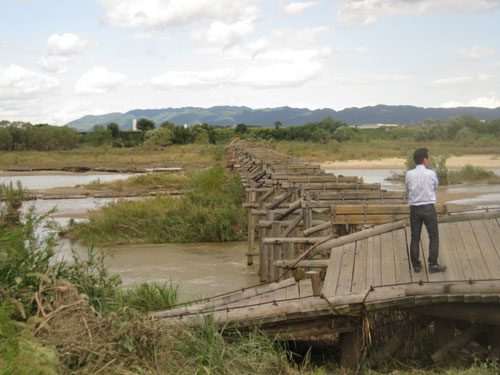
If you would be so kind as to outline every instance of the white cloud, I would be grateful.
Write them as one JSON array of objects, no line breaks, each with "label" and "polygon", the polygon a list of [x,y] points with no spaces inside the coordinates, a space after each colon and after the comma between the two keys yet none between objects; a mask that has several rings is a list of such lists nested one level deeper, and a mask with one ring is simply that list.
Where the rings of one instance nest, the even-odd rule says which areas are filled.
[{"label": "white cloud", "polygon": [[374,22],[380,17],[421,14],[435,12],[458,12],[487,11],[500,6],[499,0],[394,0],[341,0],[340,8],[338,12],[338,16],[347,26],[358,27],[364,27]]},{"label": "white cloud", "polygon": [[299,86],[304,84],[318,75],[324,65],[323,60],[331,55],[331,50],[327,48],[300,50],[293,50],[289,48],[271,49],[262,52],[253,59],[246,59],[242,56],[238,56],[228,68],[187,71],[174,71],[168,72],[152,79],[150,83],[158,88],[180,88],[195,89],[204,87],[209,88],[216,86],[244,86],[258,88],[273,88]]},{"label": "white cloud", "polygon": [[250,34],[254,31],[256,18],[249,17],[251,18],[243,19],[237,22],[228,24],[220,21],[215,21],[211,23],[210,27],[194,30],[191,34],[191,38],[195,40],[200,41],[225,45],[229,45],[239,41],[243,37]]},{"label": "white cloud", "polygon": [[481,97],[474,99],[472,99],[467,102],[453,101],[447,102],[441,105],[441,107],[449,108],[462,107],[475,107],[496,108],[500,108],[500,100],[494,95],[490,95],[488,96]]},{"label": "white cloud", "polygon": [[50,72],[57,73],[63,73],[68,70],[67,65],[70,59],[66,56],[60,56],[51,55],[40,58],[38,61],[38,65],[44,69]]},{"label": "white cloud", "polygon": [[293,2],[286,5],[285,5],[283,9],[286,14],[291,16],[295,16],[299,15],[305,11],[306,10],[315,6],[319,4],[319,2],[315,1],[311,1],[309,2]]},{"label": "white cloud", "polygon": [[126,76],[117,72],[110,72],[106,69],[102,67],[93,67],[80,78],[76,84],[75,92],[79,94],[103,94],[110,90],[115,89],[123,85],[126,80]]},{"label": "white cloud", "polygon": [[238,78],[236,82],[256,88],[270,88],[291,87],[303,85],[316,76],[320,72],[322,65],[321,63],[312,59],[298,59],[291,61],[263,64],[257,64],[245,70]]},{"label": "white cloud", "polygon": [[330,28],[323,26],[316,26],[318,27],[297,29],[288,28],[275,30],[268,36],[259,39],[246,45],[240,45],[235,48],[223,51],[233,58],[256,58],[258,55],[267,53],[270,51],[277,51],[279,56],[279,51],[285,49],[297,51],[308,50],[318,50],[322,48],[318,46],[320,38],[330,32]]},{"label": "white cloud", "polygon": [[375,74],[373,75],[362,75],[354,76],[336,77],[335,81],[345,84],[352,85],[378,85],[393,82],[409,81],[414,77],[407,75],[399,75],[395,74],[393,75]]},{"label": "white cloud", "polygon": [[305,84],[319,75],[328,59],[333,55],[333,50],[329,47],[323,47],[319,45],[320,38],[332,30],[324,25],[312,28],[294,29],[290,28],[275,30],[268,35],[251,43],[234,45],[224,48],[206,48],[198,52],[223,58],[228,68],[203,71],[197,71],[169,72],[153,79],[151,83],[159,87],[185,87],[183,88],[217,85],[244,86],[258,88],[272,88],[298,86]]},{"label": "white cloud", "polygon": [[431,82],[435,85],[443,86],[441,85],[452,85],[466,83],[472,81],[472,78],[468,76],[463,76],[461,77],[454,77],[439,79]]},{"label": "white cloud", "polygon": [[460,49],[459,54],[464,57],[471,59],[479,59],[483,57],[492,56],[497,54],[497,49],[495,48],[480,46],[473,46],[472,48],[468,49]]},{"label": "white cloud", "polygon": [[183,71],[171,71],[154,78],[149,82],[154,86],[167,89],[174,88],[196,88],[206,86],[210,86],[228,84],[236,78],[235,73],[233,69],[213,69],[211,70]]},{"label": "white cloud", "polygon": [[252,5],[250,0],[192,0],[188,1],[184,0],[99,0],[106,7],[106,16],[103,20],[104,23],[114,26],[130,28],[134,27],[143,28],[156,28],[163,29],[173,27],[186,26],[203,23],[207,21],[220,21],[230,25],[235,20],[239,20],[247,14],[253,12],[256,7]]},{"label": "white cloud", "polygon": [[61,35],[57,34],[50,35],[46,43],[50,55],[67,55],[76,54],[82,52],[90,43],[86,40],[81,38],[79,35],[70,33],[65,33]]},{"label": "white cloud", "polygon": [[10,97],[32,95],[44,93],[59,86],[59,80],[37,72],[26,69],[16,65],[11,65],[7,68],[0,67],[0,97]]}]

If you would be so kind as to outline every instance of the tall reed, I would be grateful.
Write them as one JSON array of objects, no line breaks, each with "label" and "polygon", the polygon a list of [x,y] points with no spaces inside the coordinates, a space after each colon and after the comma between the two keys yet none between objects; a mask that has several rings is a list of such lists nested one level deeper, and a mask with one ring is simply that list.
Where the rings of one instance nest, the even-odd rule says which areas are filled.
[{"label": "tall reed", "polygon": [[134,201],[121,200],[103,207],[100,211],[87,222],[74,225],[69,232],[69,236],[73,239],[79,239],[86,243],[97,243],[114,244],[118,243],[217,242],[240,240],[245,238],[246,223],[247,217],[241,203],[244,197],[244,189],[238,177],[228,172],[218,163],[212,168],[192,174],[185,186],[184,194],[180,197],[158,196],[152,198]]}]

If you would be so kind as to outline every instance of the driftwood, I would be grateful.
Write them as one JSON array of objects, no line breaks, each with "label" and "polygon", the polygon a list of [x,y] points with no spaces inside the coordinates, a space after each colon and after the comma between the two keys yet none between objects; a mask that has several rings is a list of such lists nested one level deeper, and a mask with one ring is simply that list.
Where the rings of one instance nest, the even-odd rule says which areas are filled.
[{"label": "driftwood", "polygon": [[443,361],[450,350],[463,347],[469,343],[477,337],[482,331],[482,325],[475,323],[473,323],[465,330],[459,335],[454,338],[441,348],[433,354],[431,356],[432,360],[436,363]]}]

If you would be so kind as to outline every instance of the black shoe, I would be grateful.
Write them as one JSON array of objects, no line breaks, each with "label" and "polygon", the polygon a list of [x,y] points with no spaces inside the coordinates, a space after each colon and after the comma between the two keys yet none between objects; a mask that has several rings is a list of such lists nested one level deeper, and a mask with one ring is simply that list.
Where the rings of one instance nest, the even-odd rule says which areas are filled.
[{"label": "black shoe", "polygon": [[431,273],[444,272],[447,268],[447,266],[444,266],[437,264],[433,265],[430,265],[429,268],[429,272]]},{"label": "black shoe", "polygon": [[414,265],[413,268],[415,273],[417,273],[421,272],[422,268],[422,267],[419,263],[418,265]]}]

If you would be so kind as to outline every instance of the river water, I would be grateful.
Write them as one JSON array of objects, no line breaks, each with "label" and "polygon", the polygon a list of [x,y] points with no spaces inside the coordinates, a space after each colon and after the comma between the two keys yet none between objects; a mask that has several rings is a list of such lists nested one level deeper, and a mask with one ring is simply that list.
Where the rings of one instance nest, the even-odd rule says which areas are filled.
[{"label": "river water", "polygon": [[[257,266],[247,267],[245,253],[248,247],[246,242],[216,243],[141,245],[123,245],[100,249],[106,253],[106,265],[112,274],[119,274],[125,287],[135,285],[143,282],[173,282],[179,286],[181,300],[223,293],[258,284]],[[37,214],[44,214],[53,208],[57,208],[55,221],[64,226],[73,218],[113,201],[113,198],[83,198],[72,199],[39,200],[28,202],[22,207],[25,212],[33,205]],[[102,182],[127,178],[132,175],[122,174],[90,175],[41,175],[19,176],[0,176],[0,184],[19,181],[28,189],[40,189],[89,183],[98,179]],[[457,199],[449,203],[468,204],[478,207],[500,207],[500,185],[481,185],[467,186],[459,185],[449,187],[440,187],[440,192],[454,194],[458,197],[467,195],[468,199]],[[404,190],[403,184],[385,181],[393,173],[401,173],[403,170],[350,170],[326,171],[340,175],[362,177],[366,183],[380,183],[385,190]],[[72,244],[68,241],[62,239],[58,254],[59,259],[72,260],[72,251],[85,259],[88,249],[80,244]],[[498,175],[500,170],[494,170]]]},{"label": "river water", "polygon": [[[245,254],[248,246],[246,242],[225,243],[161,244],[122,245],[98,249],[106,254],[105,263],[111,273],[120,276],[123,286],[127,287],[146,282],[172,282],[179,287],[180,300],[188,300],[228,292],[259,284],[256,266],[247,267]],[[77,222],[80,215],[114,201],[114,198],[83,198],[79,199],[53,199],[29,201],[22,206],[24,214],[33,206],[37,214],[42,215],[56,208],[54,221],[65,227],[72,217]],[[98,175],[69,175],[60,175],[0,176],[0,184],[20,181],[25,189],[45,189],[54,187],[87,184],[98,179],[102,182],[128,178],[130,174]],[[83,259],[87,258],[88,248],[78,243],[72,243],[67,240],[61,240],[57,255],[58,260],[72,261],[74,254]],[[37,235],[43,237],[48,234],[41,229]]]}]

